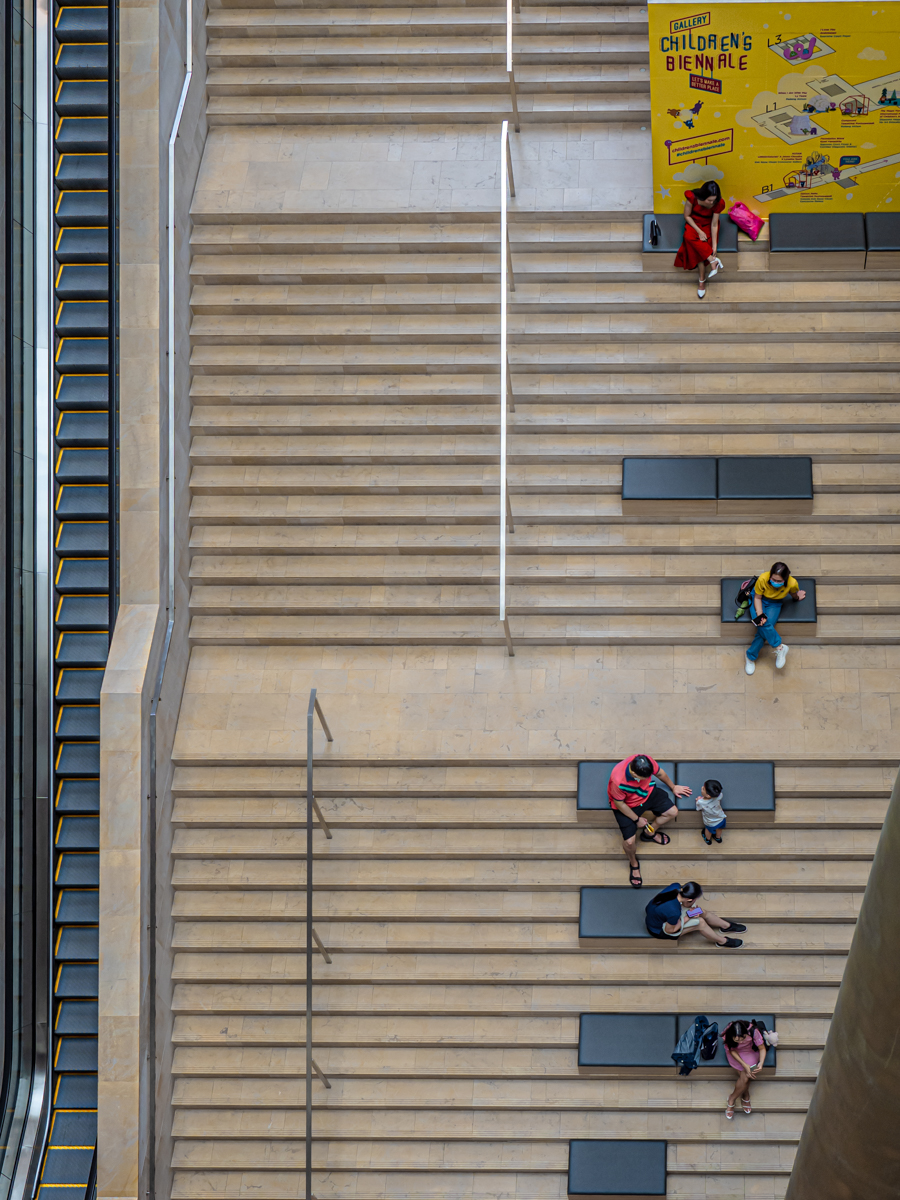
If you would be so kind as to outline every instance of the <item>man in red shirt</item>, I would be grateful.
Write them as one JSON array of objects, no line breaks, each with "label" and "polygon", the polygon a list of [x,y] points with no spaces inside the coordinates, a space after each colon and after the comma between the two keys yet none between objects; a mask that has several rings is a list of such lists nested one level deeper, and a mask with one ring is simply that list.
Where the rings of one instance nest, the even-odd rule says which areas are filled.
[{"label": "man in red shirt", "polygon": [[[608,785],[608,795],[611,807],[623,836],[623,849],[630,863],[630,886],[638,888],[642,886],[639,860],[635,851],[636,836],[640,828],[642,841],[665,845],[670,842],[669,836],[661,831],[661,827],[677,817],[677,805],[673,804],[669,793],[654,784],[654,775],[677,797],[690,797],[691,789],[683,785],[675,785],[654,759],[646,755],[636,755],[619,762],[612,770]],[[648,831],[649,822],[645,813],[653,814],[652,832]]]}]

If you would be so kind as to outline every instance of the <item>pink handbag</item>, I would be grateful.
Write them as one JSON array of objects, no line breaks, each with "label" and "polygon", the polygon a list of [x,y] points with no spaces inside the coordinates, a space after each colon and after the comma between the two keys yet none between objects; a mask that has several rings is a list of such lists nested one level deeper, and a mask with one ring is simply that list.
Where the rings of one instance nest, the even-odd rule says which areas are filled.
[{"label": "pink handbag", "polygon": [[753,240],[757,240],[760,231],[763,227],[764,221],[755,214],[745,205],[741,202],[736,202],[727,214],[735,224]]}]

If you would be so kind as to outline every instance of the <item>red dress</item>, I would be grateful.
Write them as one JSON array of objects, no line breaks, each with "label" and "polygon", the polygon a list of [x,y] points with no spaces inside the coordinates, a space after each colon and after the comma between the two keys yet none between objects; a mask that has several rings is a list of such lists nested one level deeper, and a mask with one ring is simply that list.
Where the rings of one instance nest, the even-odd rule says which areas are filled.
[{"label": "red dress", "polygon": [[711,226],[713,213],[721,213],[725,207],[725,201],[721,197],[713,210],[699,207],[692,191],[685,191],[685,197],[692,205],[691,216],[693,220],[707,235],[708,241],[701,241],[695,229],[686,221],[683,240],[673,264],[686,270],[695,270],[700,262],[706,261],[712,254]]}]

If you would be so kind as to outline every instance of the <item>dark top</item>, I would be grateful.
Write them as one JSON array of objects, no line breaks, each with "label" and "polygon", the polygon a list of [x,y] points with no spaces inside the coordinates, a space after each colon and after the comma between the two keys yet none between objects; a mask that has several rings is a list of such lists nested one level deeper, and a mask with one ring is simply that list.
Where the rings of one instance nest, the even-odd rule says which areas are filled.
[{"label": "dark top", "polygon": [[658,904],[651,900],[647,905],[645,911],[645,920],[648,931],[653,935],[659,935],[663,933],[663,924],[677,925],[682,915],[682,906],[679,899],[681,884],[676,882],[667,886],[660,895],[670,893],[670,897],[663,902]]}]

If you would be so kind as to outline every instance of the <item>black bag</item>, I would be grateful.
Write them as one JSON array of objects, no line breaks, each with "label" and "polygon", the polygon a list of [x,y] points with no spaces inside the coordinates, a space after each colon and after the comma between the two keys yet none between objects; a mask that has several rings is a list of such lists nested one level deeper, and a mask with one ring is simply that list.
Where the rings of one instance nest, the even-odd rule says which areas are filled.
[{"label": "black bag", "polygon": [[661,229],[655,219],[652,219],[650,225],[650,242],[653,247],[657,246],[661,237]]},{"label": "black bag", "polygon": [[753,593],[758,576],[749,578],[742,582],[738,591],[735,597],[736,610],[734,620],[737,621],[749,610]]},{"label": "black bag", "polygon": [[701,1015],[696,1017],[692,1025],[682,1036],[679,1040],[672,1055],[675,1064],[680,1067],[679,1074],[683,1076],[689,1075],[698,1065],[698,1057],[702,1038],[709,1025],[707,1017]]},{"label": "black bag", "polygon": [[711,1060],[715,1057],[718,1050],[719,1043],[718,1022],[711,1022],[701,1039],[700,1046],[700,1057],[703,1061],[707,1061]]}]

